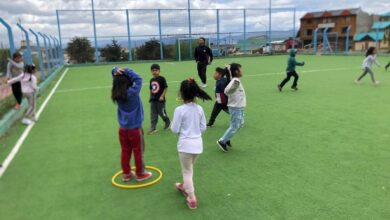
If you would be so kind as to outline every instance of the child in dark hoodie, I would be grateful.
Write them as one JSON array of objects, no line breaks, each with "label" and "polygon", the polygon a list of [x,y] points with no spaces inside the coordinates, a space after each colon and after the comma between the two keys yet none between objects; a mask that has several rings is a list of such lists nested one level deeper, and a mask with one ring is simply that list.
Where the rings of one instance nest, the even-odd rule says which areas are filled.
[{"label": "child in dark hoodie", "polygon": [[299,77],[295,70],[295,67],[298,66],[304,66],[305,62],[297,62],[295,58],[297,52],[295,49],[291,49],[290,54],[288,61],[288,66],[286,70],[287,72],[287,77],[277,86],[280,92],[281,92],[284,85],[290,80],[291,76],[295,77],[294,78],[294,81],[292,86],[291,88],[298,91],[297,84]]}]

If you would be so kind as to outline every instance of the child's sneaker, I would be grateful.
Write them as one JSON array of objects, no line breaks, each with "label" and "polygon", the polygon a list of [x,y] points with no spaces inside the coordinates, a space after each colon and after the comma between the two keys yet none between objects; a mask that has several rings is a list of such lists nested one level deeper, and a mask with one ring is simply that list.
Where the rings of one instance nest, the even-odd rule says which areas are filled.
[{"label": "child's sneaker", "polygon": [[282,91],[282,87],[279,85],[277,85],[278,90],[281,92]]},{"label": "child's sneaker", "polygon": [[197,207],[197,201],[195,197],[193,199],[189,199],[189,198],[188,196],[186,200],[188,208],[192,209],[196,209]]},{"label": "child's sneaker", "polygon": [[180,192],[186,197],[189,195],[185,192],[185,190],[183,184],[184,183],[176,183],[175,185],[176,189]]},{"label": "child's sneaker", "polygon": [[131,171],[130,174],[122,174],[122,180],[123,182],[127,182],[131,180],[135,175],[133,171]]},{"label": "child's sneaker", "polygon": [[226,145],[231,148],[232,148],[232,146],[230,140],[226,142]]},{"label": "child's sneaker", "polygon": [[353,81],[356,83],[354,84],[361,84],[361,82],[362,81],[358,80]]},{"label": "child's sneaker", "polygon": [[294,90],[297,91],[299,89],[296,87],[290,87]]},{"label": "child's sneaker", "polygon": [[211,123],[207,123],[207,125],[206,126],[210,128],[211,127],[213,127],[213,124]]},{"label": "child's sneaker", "polygon": [[380,81],[376,81],[375,80],[374,85],[379,85],[380,83]]},{"label": "child's sneaker", "polygon": [[23,118],[22,121],[22,123],[26,125],[30,125],[33,124],[33,120],[32,122],[31,120],[27,118]]},{"label": "child's sneaker", "polygon": [[154,128],[150,128],[148,132],[149,135],[155,134],[157,131],[158,130]]},{"label": "child's sneaker", "polygon": [[170,126],[171,122],[169,121],[165,123],[164,130],[167,130]]},{"label": "child's sneaker", "polygon": [[140,182],[150,178],[152,177],[152,173],[150,172],[143,172],[145,173],[140,176],[137,176],[136,181]]},{"label": "child's sneaker", "polygon": [[227,152],[228,152],[227,145],[218,140],[217,142],[216,142],[218,146],[219,146],[222,151]]}]

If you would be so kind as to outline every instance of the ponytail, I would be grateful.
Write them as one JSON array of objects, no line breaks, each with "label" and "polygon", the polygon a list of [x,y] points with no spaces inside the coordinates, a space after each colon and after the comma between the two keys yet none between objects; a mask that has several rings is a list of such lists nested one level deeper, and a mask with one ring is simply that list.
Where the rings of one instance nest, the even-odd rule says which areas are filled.
[{"label": "ponytail", "polygon": [[208,100],[212,100],[212,99],[205,91],[201,89],[193,78],[190,78],[181,82],[180,91],[180,95],[184,102],[192,102],[196,97],[202,99],[203,101]]}]

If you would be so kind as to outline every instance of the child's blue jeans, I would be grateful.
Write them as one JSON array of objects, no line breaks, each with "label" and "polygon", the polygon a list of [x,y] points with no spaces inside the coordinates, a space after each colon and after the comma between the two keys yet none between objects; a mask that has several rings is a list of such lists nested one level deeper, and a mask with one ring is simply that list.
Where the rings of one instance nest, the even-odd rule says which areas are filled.
[{"label": "child's blue jeans", "polygon": [[230,126],[227,130],[223,136],[219,141],[220,141],[223,143],[225,143],[230,140],[239,129],[243,126],[244,122],[244,108],[230,107],[229,106],[230,118]]}]

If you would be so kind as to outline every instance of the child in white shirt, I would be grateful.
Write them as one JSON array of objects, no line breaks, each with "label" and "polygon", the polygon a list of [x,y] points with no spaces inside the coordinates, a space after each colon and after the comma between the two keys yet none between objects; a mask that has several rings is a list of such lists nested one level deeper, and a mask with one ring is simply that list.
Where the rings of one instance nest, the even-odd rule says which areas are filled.
[{"label": "child in white shirt", "polygon": [[243,75],[243,71],[240,64],[236,63],[232,63],[228,68],[231,75],[231,80],[225,89],[225,93],[228,97],[228,105],[230,116],[230,127],[226,131],[224,135],[217,141],[217,145],[219,146],[222,151],[227,152],[228,150],[227,146],[232,147],[230,140],[238,131],[242,127],[244,123],[244,109],[246,106],[246,96],[245,91],[241,82],[240,79]]},{"label": "child in white shirt", "polygon": [[186,202],[189,208],[193,209],[197,208],[197,199],[196,199],[193,181],[193,167],[196,160],[203,150],[202,134],[206,129],[206,120],[204,112],[201,106],[197,105],[195,102],[196,97],[200,98],[203,100],[211,100],[211,97],[198,86],[194,79],[190,78],[190,79],[182,81],[180,89],[180,94],[184,104],[176,108],[174,112],[173,120],[171,126],[172,133],[179,134],[179,138],[177,146],[182,169],[183,183],[176,183],[176,187],[186,198]]},{"label": "child in white shirt", "polygon": [[374,75],[374,74],[372,71],[372,66],[374,63],[378,66],[380,67],[380,64],[377,62],[376,57],[376,49],[375,47],[371,47],[367,50],[366,57],[365,59],[364,59],[362,68],[364,72],[363,73],[355,82],[359,84],[361,79],[368,73],[370,74],[372,81],[375,84],[373,85],[378,85],[380,81],[376,81]]},{"label": "child in white shirt", "polygon": [[11,85],[15,83],[16,82],[20,82],[23,95],[27,99],[29,106],[22,121],[23,124],[29,125],[36,121],[35,115],[36,99],[36,94],[38,90],[37,83],[37,79],[35,75],[34,74],[36,70],[34,64],[30,65],[26,65],[24,73],[20,75],[9,80],[8,81],[7,83]]}]

